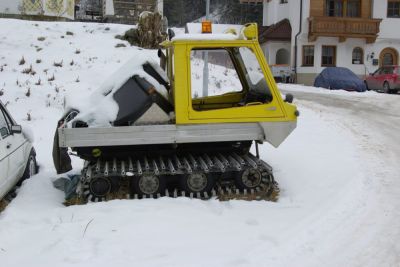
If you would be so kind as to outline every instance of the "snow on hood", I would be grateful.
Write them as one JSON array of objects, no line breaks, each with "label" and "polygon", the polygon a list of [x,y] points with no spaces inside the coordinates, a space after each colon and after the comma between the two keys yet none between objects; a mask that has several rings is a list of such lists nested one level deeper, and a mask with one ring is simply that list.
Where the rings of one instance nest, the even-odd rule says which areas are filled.
[{"label": "snow on hood", "polygon": [[113,98],[114,93],[124,85],[129,79],[135,75],[137,75],[151,83],[160,94],[168,100],[168,94],[167,89],[151,76],[143,70],[143,65],[147,63],[151,64],[156,71],[168,82],[168,79],[164,72],[145,50],[140,50],[145,53],[138,53],[135,57],[131,59],[105,81],[97,90],[90,94],[85,96],[79,95],[66,95],[66,112],[72,109],[78,109],[80,112],[73,120],[69,122],[69,126],[75,121],[79,120],[87,123],[89,127],[110,127],[117,117],[119,109],[117,102]]}]

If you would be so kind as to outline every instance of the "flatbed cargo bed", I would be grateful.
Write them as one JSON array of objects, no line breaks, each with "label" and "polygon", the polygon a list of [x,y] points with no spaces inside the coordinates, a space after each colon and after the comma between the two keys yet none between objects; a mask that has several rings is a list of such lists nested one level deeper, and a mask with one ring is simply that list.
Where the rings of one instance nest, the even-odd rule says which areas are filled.
[{"label": "flatbed cargo bed", "polygon": [[[82,147],[105,146],[117,146],[140,145],[155,144],[188,143],[211,142],[238,141],[246,141],[255,140],[262,141],[266,140],[274,146],[281,141],[276,138],[283,139],[296,127],[296,122],[268,122],[266,123],[231,123],[213,124],[191,125],[159,125],[137,126],[130,126],[99,128],[59,128],[58,130],[60,147]],[[284,132],[284,138],[280,135]]]}]

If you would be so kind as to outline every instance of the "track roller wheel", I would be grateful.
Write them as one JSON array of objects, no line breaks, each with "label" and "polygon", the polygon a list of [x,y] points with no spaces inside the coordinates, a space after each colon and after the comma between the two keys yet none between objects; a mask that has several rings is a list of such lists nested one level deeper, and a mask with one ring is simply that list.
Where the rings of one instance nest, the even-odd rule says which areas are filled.
[{"label": "track roller wheel", "polygon": [[200,193],[201,197],[207,198],[211,196],[211,192],[215,185],[216,181],[214,175],[200,172],[196,172],[185,175],[183,175],[180,180],[181,187],[186,193],[196,195]]},{"label": "track roller wheel", "polygon": [[133,194],[137,194],[140,198],[146,197],[145,198],[155,197],[165,192],[166,186],[166,182],[165,177],[156,175],[151,173],[146,173],[139,177],[134,177],[131,184],[131,190]]},{"label": "track roller wheel", "polygon": [[120,181],[121,182],[119,177],[113,177],[109,178],[109,179],[111,186],[111,188],[110,193],[114,193],[118,191],[119,190],[121,186],[121,185]]},{"label": "track roller wheel", "polygon": [[243,190],[245,189],[250,190],[258,188],[262,183],[263,179],[263,176],[260,170],[255,168],[248,168],[240,172],[239,172],[237,176],[235,181],[238,188]]},{"label": "track roller wheel", "polygon": [[92,197],[92,198],[101,200],[105,199],[106,195],[112,190],[112,185],[110,181],[107,178],[103,177],[98,177],[100,178],[95,178],[90,181],[89,184],[89,192]]}]

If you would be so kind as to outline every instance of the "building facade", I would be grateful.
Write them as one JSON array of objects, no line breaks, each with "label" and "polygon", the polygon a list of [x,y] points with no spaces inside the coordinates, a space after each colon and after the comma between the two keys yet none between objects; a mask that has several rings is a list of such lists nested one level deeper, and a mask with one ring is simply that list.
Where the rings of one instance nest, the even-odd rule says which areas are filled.
[{"label": "building facade", "polygon": [[396,29],[400,27],[400,0],[264,0],[264,15],[263,22],[267,29],[275,27],[285,21],[290,24],[291,31],[286,39],[280,40],[269,38],[268,34],[263,36],[264,40],[262,46],[268,62],[272,65],[279,63],[291,65],[297,74],[297,82],[309,85],[313,84],[315,78],[325,67],[334,66],[346,67],[362,78],[369,73],[373,72],[382,65],[399,65],[400,37]]},{"label": "building facade", "polygon": [[103,0],[75,0],[75,18],[76,20],[85,21],[101,21],[103,16]]},{"label": "building facade", "polygon": [[74,0],[11,0],[0,0],[0,17],[25,18],[48,20],[55,19],[63,19],[74,20]]},{"label": "building facade", "polygon": [[140,14],[145,11],[152,11],[150,12],[159,11],[162,15],[163,7],[163,0],[103,0],[103,16],[106,21],[110,22],[114,22],[130,24],[137,24],[139,19]]}]

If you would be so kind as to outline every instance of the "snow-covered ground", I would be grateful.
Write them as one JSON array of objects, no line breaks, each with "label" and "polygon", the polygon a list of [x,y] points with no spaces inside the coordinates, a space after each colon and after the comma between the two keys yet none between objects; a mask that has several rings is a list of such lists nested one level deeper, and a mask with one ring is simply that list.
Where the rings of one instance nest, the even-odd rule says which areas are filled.
[{"label": "snow-covered ground", "polygon": [[[65,93],[84,95],[98,87],[117,68],[141,51],[134,47],[114,48],[120,42],[112,37],[117,34],[121,34],[128,26],[73,23],[41,23],[0,19],[0,81],[1,101],[5,103],[17,121],[33,130],[41,173],[23,183],[17,196],[0,216],[0,266],[215,266],[400,266],[400,177],[398,165],[400,150],[396,137],[400,129],[398,95],[386,95],[370,92],[361,94],[341,91],[331,91],[295,85],[279,85],[283,90],[292,92],[297,98],[296,102],[301,112],[297,129],[277,150],[266,144],[261,147],[262,158],[272,165],[282,192],[278,202],[255,202],[233,201],[227,202],[164,198],[156,200],[116,200],[104,203],[93,203],[83,206],[63,206],[63,193],[53,188],[51,182],[56,176],[51,157],[52,140],[57,119],[61,116]],[[21,74],[31,63],[36,75]],[[79,171],[81,160],[74,159],[75,171]],[[63,67],[55,67],[53,62],[62,62]],[[26,62],[23,66],[18,64],[23,56]],[[55,81],[47,81],[54,73]],[[41,78],[41,85],[34,85]],[[68,30],[74,35],[65,35]],[[46,37],[40,42],[37,37]],[[26,120],[29,112],[31,120]]]}]

